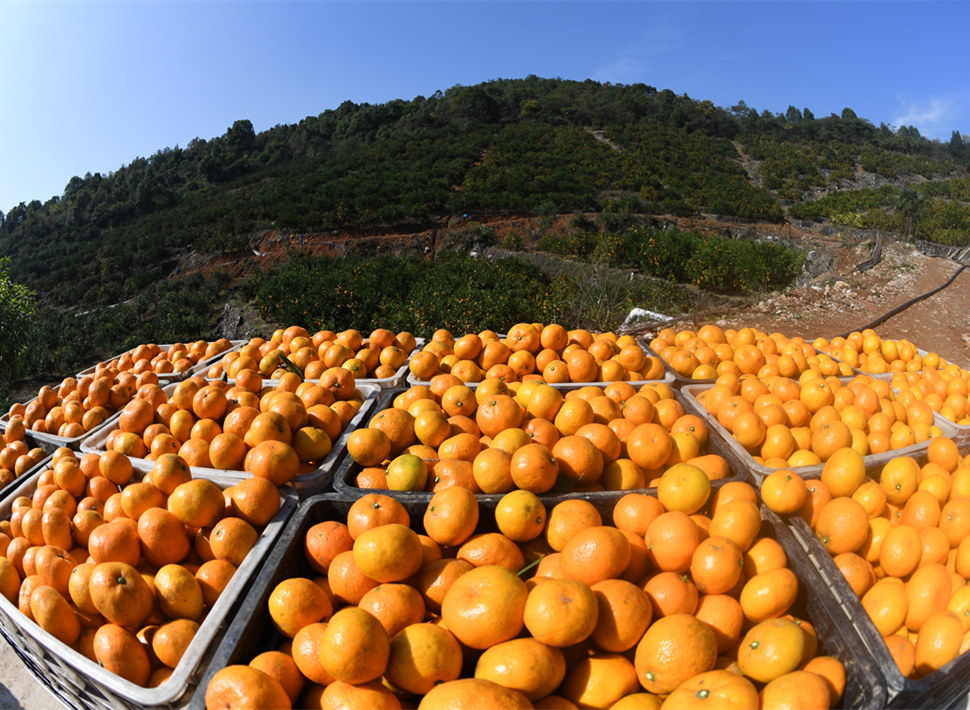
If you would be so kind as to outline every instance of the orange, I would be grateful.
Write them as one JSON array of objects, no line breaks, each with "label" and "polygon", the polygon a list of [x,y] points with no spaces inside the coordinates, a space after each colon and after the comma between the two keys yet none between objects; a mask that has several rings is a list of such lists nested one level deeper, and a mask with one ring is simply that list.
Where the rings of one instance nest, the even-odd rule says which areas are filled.
[{"label": "orange", "polygon": [[[585,472],[588,480],[596,481],[596,458],[599,454],[589,449],[592,444],[586,439],[588,446],[577,441],[583,437],[570,436],[559,439],[551,450],[541,443],[528,443],[516,449],[509,459],[509,475],[515,487],[537,494],[545,493],[554,486],[560,471],[572,478],[581,479]],[[586,456],[583,466],[593,468],[588,471],[576,471],[578,456],[570,444],[577,446]],[[602,456],[599,460],[601,474]],[[503,489],[495,492],[508,492]],[[565,470],[561,464],[566,463]],[[561,458],[564,453],[567,457]]]},{"label": "orange", "polygon": [[941,506],[936,496],[926,490],[916,490],[904,504],[899,518],[899,522],[907,524],[919,531],[929,528],[935,528],[940,521],[941,515]]},{"label": "orange", "polygon": [[710,626],[714,632],[717,642],[718,654],[724,654],[737,646],[744,624],[744,615],[739,602],[732,596],[724,594],[699,596],[695,612],[696,617]]},{"label": "orange", "polygon": [[833,497],[846,496],[852,496],[857,488],[865,482],[866,478],[865,462],[862,455],[850,447],[846,447],[837,450],[828,457],[822,469],[821,480],[828,488]]},{"label": "orange", "polygon": [[426,609],[425,603],[419,591],[408,584],[391,583],[380,585],[366,592],[359,601],[358,607],[367,611],[376,617],[382,624],[392,641],[396,634],[408,626],[423,621]]},{"label": "orange", "polygon": [[683,573],[689,569],[694,551],[701,540],[701,532],[695,522],[684,511],[667,511],[656,517],[650,524],[645,535],[651,561],[659,570]]},{"label": "orange", "polygon": [[355,462],[363,466],[376,466],[389,457],[392,449],[391,441],[381,429],[369,428],[357,429],[350,433],[346,441],[347,452]]},{"label": "orange", "polygon": [[913,632],[919,632],[922,626],[931,615],[947,608],[952,592],[952,584],[949,571],[941,563],[933,563],[919,566],[905,583],[905,587],[908,604],[904,623],[907,629]]},{"label": "orange", "polygon": [[175,487],[166,501],[166,506],[183,524],[198,528],[212,527],[223,516],[225,508],[225,500],[221,489],[212,481],[205,479],[192,479]]},{"label": "orange", "polygon": [[723,594],[729,592],[740,580],[743,567],[742,549],[732,539],[713,534],[700,542],[693,553],[690,568],[691,577],[700,594]]},{"label": "orange", "polygon": [[528,592],[525,583],[512,571],[498,565],[487,565],[470,570],[455,579],[445,594],[441,604],[441,617],[447,628],[464,644],[473,648],[482,649],[515,638],[524,626],[523,616]]},{"label": "orange", "polygon": [[267,602],[270,616],[277,629],[287,637],[292,639],[301,628],[309,624],[329,619],[333,612],[333,608],[330,598],[320,586],[311,580],[301,577],[294,577],[282,581],[273,589]]},{"label": "orange", "polygon": [[400,501],[385,494],[377,493],[369,493],[359,498],[352,503],[347,514],[347,527],[352,539],[356,539],[361,533],[372,528],[389,523],[398,523],[406,526],[410,526],[410,517],[403,505]]},{"label": "orange", "polygon": [[467,561],[478,567],[489,565],[499,565],[517,573],[524,565],[524,558],[521,549],[511,540],[500,533],[494,532],[488,532],[475,535],[468,539],[456,552],[456,557]]},{"label": "orange", "polygon": [[356,563],[353,551],[349,550],[336,554],[329,567],[327,578],[333,597],[343,604],[349,604],[356,605],[367,592],[378,586],[378,582],[366,576]]},{"label": "orange", "polygon": [[515,542],[525,542],[537,538],[545,528],[547,519],[546,507],[534,493],[526,490],[517,490],[506,493],[500,500],[495,509],[495,520],[498,530]]},{"label": "orange", "polygon": [[957,446],[953,440],[948,437],[943,436],[934,437],[928,444],[927,453],[928,460],[941,466],[950,474],[956,470],[960,462],[960,455]]},{"label": "orange", "polygon": [[649,598],[653,617],[658,618],[677,613],[695,613],[699,597],[699,593],[696,586],[688,575],[665,571],[646,576],[645,581],[641,579],[640,585]]},{"label": "orange", "polygon": [[[601,652],[582,657],[569,671],[560,691],[567,701],[574,703],[574,707],[593,707],[602,708],[619,707],[618,703],[622,703],[624,698],[645,695],[637,692],[640,688],[635,667],[625,655]],[[551,707],[568,707],[565,702],[552,703]],[[638,702],[634,707],[649,708],[654,706]]]},{"label": "orange", "polygon": [[620,577],[630,562],[631,552],[629,543],[623,532],[612,526],[592,526],[579,531],[566,542],[561,550],[560,566],[564,576],[591,585],[603,580]]},{"label": "orange", "polygon": [[845,552],[853,552],[861,548],[868,535],[869,530],[867,513],[860,503],[851,498],[837,497],[825,504],[821,509],[814,527],[816,535],[828,552],[833,555]]},{"label": "orange", "polygon": [[689,614],[675,614],[655,620],[644,634],[636,648],[634,663],[639,682],[648,692],[659,694],[670,693],[687,680],[696,675],[713,669],[717,658],[717,643],[713,631],[708,625]]},{"label": "orange", "polygon": [[710,480],[703,470],[693,465],[685,463],[678,463],[667,469],[661,476],[657,492],[658,499],[665,509],[669,511],[681,511],[689,514],[700,510],[705,504],[710,496],[711,490]]},{"label": "orange", "polygon": [[915,646],[908,636],[897,634],[893,634],[884,638],[890,654],[895,662],[900,673],[905,677],[911,677],[915,667]]},{"label": "orange", "polygon": [[714,509],[714,513],[708,528],[708,534],[723,536],[734,541],[743,552],[749,548],[759,533],[761,526],[761,515],[759,506],[748,499],[738,498],[718,502]]},{"label": "orange", "polygon": [[171,669],[176,667],[197,633],[199,626],[197,622],[187,619],[177,619],[165,623],[158,627],[151,639],[151,648],[155,656],[162,664]]},{"label": "orange", "polygon": [[921,626],[915,642],[915,672],[924,677],[941,668],[957,657],[960,651],[963,634],[962,622],[952,611],[942,610],[931,614]]},{"label": "orange", "polygon": [[796,599],[798,592],[798,580],[793,571],[786,567],[778,567],[757,574],[747,580],[741,590],[739,600],[746,619],[756,623],[779,616],[787,612]]},{"label": "orange", "polygon": [[643,590],[633,583],[619,579],[607,579],[592,585],[591,590],[596,597],[598,608],[597,620],[590,638],[603,651],[621,653],[630,649],[636,644],[652,620],[652,609],[650,599]]},{"label": "orange", "polygon": [[656,497],[634,492],[623,495],[614,505],[612,515],[614,526],[620,529],[630,531],[641,536],[645,535],[651,521],[664,511],[662,506]]},{"label": "orange", "polygon": [[52,587],[42,584],[32,590],[29,599],[31,617],[39,626],[59,640],[68,645],[73,645],[79,637],[81,632],[80,622],[73,612],[69,603],[62,594]]},{"label": "orange", "polygon": [[767,475],[761,482],[760,491],[763,502],[772,511],[781,515],[789,515],[797,512],[804,504],[808,496],[808,489],[802,477],[788,469],[779,469]]},{"label": "orange", "polygon": [[435,686],[422,698],[420,705],[426,710],[523,710],[534,707],[527,697],[518,691],[483,678],[461,678],[453,681],[441,683]]},{"label": "orange", "polygon": [[463,544],[474,532],[479,520],[478,503],[474,493],[462,487],[454,486],[436,492],[429,502],[424,515],[424,525],[426,533],[438,544],[448,546],[457,546]]},{"label": "orange", "polygon": [[424,695],[438,684],[458,679],[461,671],[462,657],[460,645],[453,635],[443,627],[430,623],[416,623],[408,626],[394,636],[391,643],[386,675],[387,680],[395,687],[417,695]]},{"label": "orange", "polygon": [[626,444],[628,457],[644,470],[651,470],[659,467],[667,460],[673,447],[672,439],[668,433],[661,425],[654,423],[645,423],[637,426],[627,435]]},{"label": "orange", "polygon": [[475,669],[475,678],[486,679],[520,692],[531,700],[537,700],[548,695],[558,688],[566,674],[566,661],[562,651],[532,638],[520,638],[501,643],[486,650],[478,659]]},{"label": "orange", "polygon": [[544,533],[545,538],[553,550],[561,551],[568,540],[581,530],[590,527],[602,525],[602,517],[596,507],[587,500],[572,498],[557,503],[549,512],[549,517]]},{"label": "orange", "polygon": [[237,664],[224,667],[216,672],[210,680],[205,692],[205,702],[207,707],[270,708],[275,707],[290,707],[292,702],[286,691],[277,679],[257,668],[247,665]]},{"label": "orange", "polygon": [[574,579],[540,579],[528,594],[523,613],[524,625],[534,639],[550,646],[561,648],[581,643],[593,633],[598,619],[598,603],[594,594],[587,585]]},{"label": "orange", "polygon": [[135,568],[122,562],[106,562],[98,564],[92,572],[88,582],[88,593],[94,606],[109,622],[128,627],[136,627],[142,624],[151,614],[154,603],[152,590]]},{"label": "orange", "polygon": [[153,583],[156,601],[159,609],[170,618],[184,618],[198,621],[204,608],[204,598],[201,587],[194,575],[187,567],[177,564],[169,564],[160,568],[153,578]]},{"label": "orange", "polygon": [[319,644],[320,657],[324,670],[336,679],[353,684],[365,683],[376,679],[383,675],[386,669],[390,652],[390,640],[383,626],[374,616],[356,607],[345,607],[334,613],[320,637]]},{"label": "orange", "polygon": [[890,576],[901,578],[906,577],[918,567],[922,557],[922,541],[917,530],[907,524],[900,524],[891,528],[885,535],[881,544],[878,562],[883,571]]},{"label": "orange", "polygon": [[829,687],[825,679],[821,676],[806,670],[794,670],[770,681],[762,689],[759,694],[759,701],[762,707],[799,707],[808,710],[823,710],[832,706]]},{"label": "orange", "polygon": [[292,655],[281,651],[272,650],[260,653],[251,660],[248,665],[253,668],[260,670],[277,680],[286,692],[292,703],[296,703],[307,681],[300,671]]},{"label": "orange", "polygon": [[[602,474],[604,466],[603,456],[593,443],[587,438],[576,435],[567,435],[560,438],[552,448],[551,453],[557,464],[557,473],[584,484],[596,482]],[[544,492],[533,488],[533,492]]]},{"label": "orange", "polygon": [[417,533],[401,523],[389,523],[364,531],[355,538],[353,548],[354,558],[358,566],[365,575],[380,583],[401,581],[413,575],[419,570],[422,563],[421,544]]},{"label": "orange", "polygon": [[795,670],[803,658],[805,639],[802,629],[791,619],[782,617],[765,620],[758,623],[746,633],[738,648],[738,663],[745,676],[762,683],[767,683],[778,677]]},{"label": "orange", "polygon": [[833,556],[833,560],[839,570],[857,596],[861,598],[876,581],[875,573],[871,564],[863,557],[851,551]]},{"label": "orange", "polygon": [[[107,670],[137,685],[146,686],[151,674],[151,662],[147,651],[133,631],[113,623],[108,623],[98,627],[93,639],[93,650],[97,663]],[[217,689],[213,691],[213,698],[219,697],[218,684]],[[244,692],[252,692],[253,688],[247,688]]]}]

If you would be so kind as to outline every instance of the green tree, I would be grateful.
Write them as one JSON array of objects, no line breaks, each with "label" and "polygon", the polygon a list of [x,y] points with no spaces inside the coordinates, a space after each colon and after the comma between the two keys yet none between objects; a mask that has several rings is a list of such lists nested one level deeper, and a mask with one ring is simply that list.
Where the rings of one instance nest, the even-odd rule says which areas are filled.
[{"label": "green tree", "polygon": [[0,399],[5,400],[9,397],[11,384],[19,378],[25,349],[25,335],[29,330],[35,310],[34,295],[28,288],[11,280],[9,275],[10,257],[0,258]]},{"label": "green tree", "polygon": [[922,194],[911,188],[904,187],[899,190],[894,200],[893,206],[904,218],[906,226],[906,236],[910,241],[913,237],[914,221],[918,214],[925,205],[926,199]]}]

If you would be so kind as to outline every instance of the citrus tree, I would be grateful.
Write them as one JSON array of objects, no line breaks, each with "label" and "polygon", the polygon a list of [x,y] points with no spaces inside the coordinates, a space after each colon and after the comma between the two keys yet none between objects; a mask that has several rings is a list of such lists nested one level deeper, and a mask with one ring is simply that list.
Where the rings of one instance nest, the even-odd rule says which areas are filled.
[{"label": "citrus tree", "polygon": [[21,284],[12,282],[9,275],[9,257],[0,258],[0,401],[6,400],[11,383],[19,377],[25,345],[25,335],[29,329],[35,309],[33,292]]}]

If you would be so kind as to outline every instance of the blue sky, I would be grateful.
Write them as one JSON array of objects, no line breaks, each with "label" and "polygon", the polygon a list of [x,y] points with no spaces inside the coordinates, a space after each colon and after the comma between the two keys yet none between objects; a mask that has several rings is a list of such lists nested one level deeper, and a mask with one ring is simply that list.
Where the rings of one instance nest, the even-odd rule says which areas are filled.
[{"label": "blue sky", "polygon": [[38,0],[0,0],[0,210],[61,194],[72,176],[111,171],[158,150],[220,135],[237,119],[250,119],[257,132],[335,108],[344,101],[374,103],[425,96],[453,86],[531,75],[620,83],[640,82],[729,108],[742,100],[754,109],[780,113],[792,104],[821,116],[849,107],[876,125],[915,125],[924,136],[948,141],[954,129],[970,135],[970,42],[970,4],[959,0],[915,2],[901,0],[841,1],[637,1],[611,2],[486,0],[241,2],[229,0],[113,2]]}]

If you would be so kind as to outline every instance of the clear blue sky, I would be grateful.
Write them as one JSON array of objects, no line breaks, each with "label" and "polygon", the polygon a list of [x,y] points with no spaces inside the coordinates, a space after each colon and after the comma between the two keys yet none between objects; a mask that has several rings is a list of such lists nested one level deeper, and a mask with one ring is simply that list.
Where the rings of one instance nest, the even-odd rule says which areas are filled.
[{"label": "clear blue sky", "polygon": [[258,131],[333,109],[345,100],[375,104],[499,78],[552,77],[620,83],[640,82],[729,108],[742,100],[759,111],[784,112],[789,105],[809,109],[818,117],[849,107],[876,125],[914,125],[927,137],[948,141],[953,130],[970,134],[970,4],[962,0],[916,2],[885,0],[861,2],[763,0],[759,2],[709,1],[544,2],[471,0],[247,2],[221,1],[113,2],[38,0],[0,0],[0,210],[61,194],[72,176],[111,171],[158,150],[220,135],[237,119],[249,119]]}]

